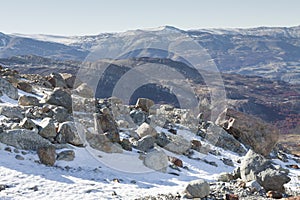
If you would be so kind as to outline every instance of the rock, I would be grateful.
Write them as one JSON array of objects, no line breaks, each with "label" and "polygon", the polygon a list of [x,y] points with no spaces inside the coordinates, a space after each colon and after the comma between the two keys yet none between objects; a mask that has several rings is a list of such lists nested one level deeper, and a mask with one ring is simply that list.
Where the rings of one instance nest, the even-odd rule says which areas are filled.
[{"label": "rock", "polygon": [[292,165],[285,165],[288,167],[294,169],[300,169],[300,167],[298,165],[294,164]]},{"label": "rock", "polygon": [[165,152],[159,149],[155,148],[154,149],[148,152],[145,157],[143,162],[145,166],[156,171],[166,172],[168,165],[168,156],[164,153]]},{"label": "rock", "polygon": [[80,138],[78,134],[77,129],[74,123],[69,121],[68,122],[64,122],[60,124],[58,130],[58,134],[56,138],[57,141],[62,144],[69,143],[76,146],[82,146],[83,144],[83,143]]},{"label": "rock", "polygon": [[138,98],[137,102],[136,103],[135,107],[138,108],[142,109],[144,112],[149,113],[149,109],[154,105],[154,101],[151,100],[146,98]]},{"label": "rock", "polygon": [[93,98],[95,97],[95,93],[86,83],[82,83],[82,84],[78,86],[74,91],[73,89],[73,93],[82,97],[87,98]]},{"label": "rock", "polygon": [[[61,76],[65,82],[68,88],[73,88],[74,86],[74,85],[76,78],[74,75],[67,73],[60,73]],[[78,79],[77,82],[80,82]]]},{"label": "rock", "polygon": [[183,167],[183,164],[182,160],[179,159],[175,157],[169,156],[168,158],[171,163],[178,167]]},{"label": "rock", "polygon": [[20,155],[17,155],[14,157],[18,160],[24,160],[24,157]]},{"label": "rock", "polygon": [[51,143],[50,142],[39,135],[38,135],[36,131],[34,131],[23,129],[17,129],[15,130],[11,130],[5,131],[2,133],[0,133],[0,142],[1,142],[8,145],[13,146],[16,148],[20,149],[29,150],[38,150],[36,149],[42,146],[48,145]]},{"label": "rock", "polygon": [[210,125],[207,130],[207,133],[205,137],[208,141],[214,145],[222,148],[226,150],[230,150],[230,151],[238,153],[239,155],[243,155],[247,152],[246,151],[239,141],[235,139],[232,135],[228,134],[225,130],[218,126],[214,124],[210,124]]},{"label": "rock", "polygon": [[260,154],[265,156],[269,155],[273,148],[277,142],[279,137],[279,133],[277,129],[269,124],[265,123],[260,119],[247,115],[241,112],[236,111],[232,109],[226,109],[219,117],[216,123],[222,126],[232,135],[244,144],[249,146],[256,152]]},{"label": "rock", "polygon": [[14,87],[11,83],[0,77],[0,91],[5,94],[9,97],[16,100],[18,99],[18,92],[17,88]]},{"label": "rock", "polygon": [[205,181],[201,179],[197,180],[196,180],[189,182],[185,189],[184,193],[185,193],[187,198],[203,198],[209,195],[210,191],[210,187],[208,183]]},{"label": "rock", "polygon": [[58,154],[56,159],[59,160],[69,161],[73,161],[75,157],[75,152],[72,150],[66,150],[64,151],[63,151],[59,153]]},{"label": "rock", "polygon": [[300,200],[300,196],[292,196],[294,197],[282,198],[282,200]]},{"label": "rock", "polygon": [[112,143],[105,135],[101,134],[87,134],[86,137],[86,139],[88,143],[90,146],[91,147],[97,150],[99,150],[108,153],[121,153],[123,152],[122,147],[118,144]]},{"label": "rock", "polygon": [[219,175],[217,179],[217,180],[223,182],[229,182],[234,179],[233,175],[229,173],[224,172],[224,173],[219,174]]},{"label": "rock", "polygon": [[283,196],[281,192],[273,191],[268,191],[266,194],[267,197],[270,198],[277,199],[281,199]]},{"label": "rock", "polygon": [[135,144],[135,148],[141,151],[144,151],[145,152],[153,148],[154,146],[155,139],[151,136],[149,135],[147,135],[138,140],[136,146]]},{"label": "rock", "polygon": [[284,184],[289,182],[291,180],[288,176],[288,172],[281,169],[280,168],[278,169],[273,165],[271,161],[266,159],[261,155],[258,154],[251,150],[250,149],[244,158],[241,164],[241,176],[242,180],[247,182],[250,181],[255,180],[267,191],[272,190],[282,192],[284,192]]},{"label": "rock", "polygon": [[32,93],[33,88],[32,88],[31,84],[24,81],[18,81],[17,86],[17,88],[28,93]]},{"label": "rock", "polygon": [[59,88],[55,88],[54,91],[45,98],[45,102],[49,104],[60,106],[62,106],[66,108],[69,112],[72,110],[72,99],[70,93],[63,89]]},{"label": "rock", "polygon": [[160,146],[160,147],[164,147],[165,146],[169,143],[170,143],[170,141],[164,132],[161,132],[157,134],[156,139],[156,144]]},{"label": "rock", "polygon": [[254,190],[259,192],[260,191],[263,189],[261,185],[255,180],[252,181],[248,182],[247,182],[245,186],[249,188],[254,189]]},{"label": "rock", "polygon": [[153,137],[156,137],[157,136],[157,132],[156,131],[153,127],[148,124],[144,122],[144,123],[141,124],[136,131],[139,136],[142,137],[149,135]]},{"label": "rock", "polygon": [[23,119],[23,115],[21,109],[18,107],[14,107],[8,106],[2,105],[4,106],[0,106],[0,115],[3,115],[7,117],[8,118],[14,118]]},{"label": "rock", "polygon": [[51,84],[53,87],[66,88],[67,88],[67,85],[65,81],[62,76],[58,73],[51,73],[49,77],[47,79]]},{"label": "rock", "polygon": [[4,191],[7,187],[8,188],[10,187],[8,185],[0,184],[0,193],[3,189]]},{"label": "rock", "polygon": [[51,138],[55,138],[57,134],[56,131],[56,129],[55,124],[54,124],[52,119],[50,118],[45,118],[40,122],[39,126],[40,124],[41,127],[39,131],[39,135],[40,135],[45,138],[49,139]]},{"label": "rock", "polygon": [[191,149],[196,150],[194,151],[200,152],[201,148],[201,146],[202,146],[200,141],[198,140],[192,140],[191,143],[192,147],[191,145]]},{"label": "rock", "polygon": [[21,121],[19,125],[21,128],[32,130],[37,128],[34,122],[30,119],[26,117],[22,120]]},{"label": "rock", "polygon": [[233,174],[233,178],[234,180],[239,179],[241,178],[240,167],[239,166],[237,167],[233,170],[232,176]]},{"label": "rock", "polygon": [[122,140],[121,138],[121,143],[120,143],[123,149],[128,151],[132,151],[132,143],[128,140],[130,139],[124,138]]},{"label": "rock", "polygon": [[5,147],[4,150],[10,152],[12,152],[12,149],[9,147]]},{"label": "rock", "polygon": [[171,135],[169,138],[170,142],[165,147],[164,145],[164,149],[168,150],[174,153],[181,154],[185,153],[186,152],[191,148],[191,142],[185,139],[181,136],[177,135]]},{"label": "rock", "polygon": [[36,97],[30,96],[23,95],[25,96],[20,96],[18,100],[18,104],[21,106],[37,106],[39,105],[39,101]]},{"label": "rock", "polygon": [[226,194],[225,196],[225,200],[239,200],[239,196],[235,194]]},{"label": "rock", "polygon": [[230,166],[234,167],[234,163],[233,162],[231,159],[223,158],[221,159],[224,164]]},{"label": "rock", "polygon": [[141,110],[132,110],[130,113],[130,117],[131,117],[134,123],[140,126],[142,124],[146,121],[146,114]]},{"label": "rock", "polygon": [[56,160],[56,156],[55,147],[52,145],[46,145],[48,146],[43,146],[38,148],[37,150],[38,156],[40,160],[41,163],[46,165],[53,166]]},{"label": "rock", "polygon": [[61,123],[67,121],[71,121],[71,119],[72,119],[70,114],[67,109],[61,106],[59,106],[55,107],[52,111],[53,111],[53,117],[57,122]]}]

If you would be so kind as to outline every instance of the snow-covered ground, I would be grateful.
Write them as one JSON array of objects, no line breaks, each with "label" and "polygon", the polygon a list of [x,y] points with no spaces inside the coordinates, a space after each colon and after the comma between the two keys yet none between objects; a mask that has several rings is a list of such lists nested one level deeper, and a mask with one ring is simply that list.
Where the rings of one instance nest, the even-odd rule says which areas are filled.
[{"label": "snow-covered ground", "polygon": [[[68,149],[73,149],[75,153],[75,159],[72,161],[56,161],[55,166],[49,167],[39,163],[39,159],[36,152],[19,150],[10,146],[11,152],[4,149],[8,146],[0,142],[0,183],[9,187],[0,192],[0,200],[11,199],[95,199],[132,199],[145,196],[166,193],[173,193],[182,192],[189,181],[201,178],[211,182],[215,180],[221,172],[232,172],[234,168],[223,163],[220,158],[228,158],[232,160],[235,166],[238,166],[238,160],[243,158],[236,154],[213,146],[209,147],[220,152],[219,156],[209,154],[205,155],[197,152],[192,157],[199,158],[202,160],[190,159],[183,155],[176,155],[168,151],[164,150],[169,156],[174,156],[182,160],[185,168],[180,168],[180,171],[174,169],[168,168],[167,173],[153,171],[145,167],[139,158],[139,154],[135,151],[129,152],[125,151],[121,154],[110,154],[89,149],[90,148],[81,148],[70,145]],[[300,185],[298,177],[300,174],[299,170],[290,169],[290,173],[292,180],[286,186],[295,190],[300,190]],[[211,145],[187,130],[178,130],[178,134],[183,136],[190,140],[195,139],[201,140],[202,145]],[[17,106],[17,101],[11,99],[4,95],[1,98],[2,104],[13,106]],[[279,160],[274,160],[278,164],[284,166],[288,164],[296,164],[291,155],[288,163],[284,163]],[[204,159],[208,161],[217,163],[218,167],[205,163]],[[19,95],[29,94],[19,91]],[[15,159],[21,156],[25,160]],[[165,131],[164,129],[157,127],[161,131]]]}]

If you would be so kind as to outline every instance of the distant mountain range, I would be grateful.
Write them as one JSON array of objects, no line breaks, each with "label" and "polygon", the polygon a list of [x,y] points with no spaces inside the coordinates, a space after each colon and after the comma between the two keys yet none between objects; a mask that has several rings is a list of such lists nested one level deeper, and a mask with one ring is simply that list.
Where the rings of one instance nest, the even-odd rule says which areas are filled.
[{"label": "distant mountain range", "polygon": [[[236,73],[244,75],[256,75],[268,78],[285,81],[293,84],[300,83],[300,26],[276,28],[263,27],[247,29],[204,29],[184,31],[170,26],[159,27],[159,28],[144,30],[134,30],[121,33],[107,33],[91,36],[75,36],[71,37],[44,35],[29,35],[15,34],[7,35],[0,32],[0,58],[8,59],[14,56],[24,56],[32,55],[63,61],[82,61],[96,49],[104,52],[109,48],[122,49],[125,43],[129,43],[148,35],[151,33],[166,33],[179,32],[188,36],[194,40],[206,50],[221,72],[230,73]],[[147,55],[150,57],[164,58],[168,56],[165,52],[155,51],[149,51]],[[134,57],[134,54],[127,54],[122,57],[122,59]],[[109,55],[103,54],[103,58],[109,57]]]}]

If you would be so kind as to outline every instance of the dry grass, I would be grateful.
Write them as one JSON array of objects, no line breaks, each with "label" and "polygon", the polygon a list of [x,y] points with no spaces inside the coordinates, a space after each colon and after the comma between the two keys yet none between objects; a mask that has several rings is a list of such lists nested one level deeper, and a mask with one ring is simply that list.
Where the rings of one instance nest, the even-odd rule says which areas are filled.
[{"label": "dry grass", "polygon": [[300,157],[300,134],[284,134],[286,135],[281,135],[279,139],[279,143],[283,145],[286,149],[290,150],[292,154],[296,155]]}]

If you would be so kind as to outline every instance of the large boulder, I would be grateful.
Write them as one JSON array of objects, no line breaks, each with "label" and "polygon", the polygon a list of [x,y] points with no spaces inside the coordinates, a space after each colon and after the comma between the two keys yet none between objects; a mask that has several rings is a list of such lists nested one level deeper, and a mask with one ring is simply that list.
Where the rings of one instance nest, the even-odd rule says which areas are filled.
[{"label": "large boulder", "polygon": [[252,148],[256,152],[262,155],[267,156],[272,150],[278,140],[279,134],[278,130],[274,127],[264,122],[260,119],[247,115],[241,112],[236,111],[232,109],[226,109],[223,113],[222,112],[216,122],[218,124],[222,126],[232,135],[237,139],[247,146]]},{"label": "large boulder", "polygon": [[146,136],[145,136],[137,141],[136,145],[134,147],[139,150],[147,152],[145,151],[147,151],[154,147],[155,140],[152,136],[148,135]]},{"label": "large boulder", "polygon": [[23,81],[18,81],[18,83],[16,85],[17,88],[28,93],[32,93],[32,91],[33,89],[31,84],[27,82]]},{"label": "large boulder", "polygon": [[58,73],[51,73],[49,77],[48,76],[48,80],[52,85],[54,87],[67,88],[67,85],[65,81],[62,76]]},{"label": "large boulder", "polygon": [[209,195],[210,191],[210,187],[208,183],[204,180],[200,179],[198,180],[196,180],[189,182],[185,189],[184,194],[185,192],[185,197],[190,199],[199,198],[203,198]]},{"label": "large boulder", "polygon": [[45,102],[49,104],[60,106],[62,106],[69,110],[70,112],[72,109],[72,101],[71,94],[66,90],[59,88],[55,88],[54,91],[45,98]]},{"label": "large boulder", "polygon": [[138,98],[138,99],[135,106],[137,107],[135,108],[139,108],[141,109],[145,112],[149,113],[149,109],[154,105],[154,101],[146,98]]},{"label": "large boulder", "polygon": [[46,145],[48,146],[43,146],[38,148],[37,150],[38,156],[40,160],[41,163],[49,166],[53,166],[55,164],[56,158],[56,154],[55,147],[52,145]]},{"label": "large boulder", "polygon": [[58,134],[56,138],[57,141],[62,144],[69,143],[76,146],[82,146],[83,144],[83,143],[77,131],[77,129],[74,122],[68,121],[69,122],[64,122],[60,124],[58,130]]},{"label": "large boulder", "polygon": [[139,136],[142,137],[149,135],[153,137],[156,137],[157,136],[157,132],[153,127],[148,124],[144,122],[144,123],[141,124],[136,131]]},{"label": "large boulder", "polygon": [[45,138],[49,139],[51,138],[55,138],[57,134],[56,132],[56,128],[54,123],[52,119],[53,118],[45,118],[40,122],[39,126],[40,125],[39,135],[40,135]]},{"label": "large boulder", "polygon": [[18,92],[17,88],[14,87],[11,83],[4,79],[0,77],[0,91],[5,94],[9,97],[16,100],[18,99]]},{"label": "large boulder", "polygon": [[164,149],[168,150],[174,153],[181,154],[185,153],[192,147],[191,142],[185,139],[181,136],[177,135],[171,135],[169,138],[170,142],[164,146]]},{"label": "large boulder", "polygon": [[12,118],[23,119],[23,117],[22,110],[18,107],[14,107],[8,106],[2,105],[4,106],[0,106],[0,115],[3,115],[8,118]]},{"label": "large boulder", "polygon": [[113,143],[108,139],[106,135],[100,134],[87,133],[86,136],[86,141],[88,142],[89,146],[93,148],[94,149],[102,151],[108,153],[121,153],[123,152],[122,147],[121,145]]},{"label": "large boulder", "polygon": [[19,149],[30,150],[36,150],[40,147],[46,146],[50,144],[50,142],[39,135],[38,136],[37,131],[28,130],[24,129],[16,129],[14,130],[10,130],[0,133],[0,142],[14,147]]},{"label": "large boulder", "polygon": [[207,129],[206,136],[205,134],[205,139],[209,141],[210,143],[214,145],[230,151],[235,152],[241,155],[245,155],[247,153],[246,149],[242,146],[240,142],[233,137],[233,136],[228,133],[222,128],[221,127],[214,124],[210,124],[210,125]]},{"label": "large boulder", "polygon": [[244,158],[241,163],[240,171],[242,180],[246,182],[255,180],[256,181],[267,191],[273,190],[275,191],[284,192],[284,184],[289,182],[291,180],[288,176],[288,171],[281,168],[273,165],[271,161],[258,154],[251,150],[250,149]]},{"label": "large boulder", "polygon": [[145,166],[156,171],[166,172],[168,165],[168,156],[164,153],[165,152],[159,149],[155,148],[154,149],[147,153],[145,157],[143,162]]},{"label": "large boulder", "polygon": [[35,97],[31,96],[27,96],[26,95],[19,97],[18,102],[18,104],[21,106],[35,106],[39,105],[39,100]]},{"label": "large boulder", "polygon": [[35,123],[29,118],[25,117],[24,120],[23,118],[19,124],[19,126],[25,129],[27,129],[32,130],[37,128]]}]

